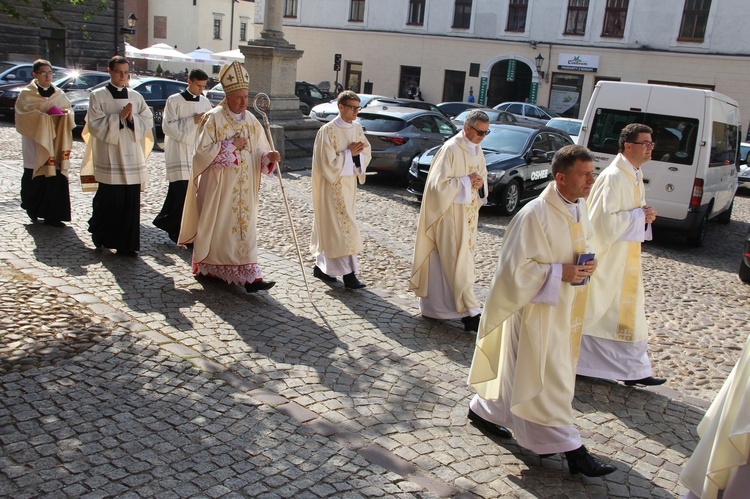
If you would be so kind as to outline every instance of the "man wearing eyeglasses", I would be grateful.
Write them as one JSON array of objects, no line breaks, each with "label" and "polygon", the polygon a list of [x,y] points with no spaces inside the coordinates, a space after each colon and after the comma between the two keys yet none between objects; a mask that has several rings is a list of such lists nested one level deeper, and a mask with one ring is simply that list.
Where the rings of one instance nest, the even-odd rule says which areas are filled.
[{"label": "man wearing eyeglasses", "polygon": [[344,286],[351,289],[359,289],[367,286],[357,278],[359,267],[357,256],[363,249],[363,243],[355,218],[355,198],[358,182],[364,185],[366,169],[371,159],[371,148],[360,124],[355,121],[360,108],[360,99],[354,91],[348,90],[341,93],[338,98],[339,115],[319,129],[314,142],[312,168],[312,189],[314,217],[310,248],[311,253],[317,258],[313,273],[315,277],[325,282],[332,283],[337,281],[337,276],[343,276]]},{"label": "man wearing eyeglasses", "polygon": [[652,238],[651,224],[656,218],[656,210],[646,204],[642,165],[650,160],[654,146],[651,127],[633,122],[622,129],[619,140],[619,153],[612,162],[598,177],[588,199],[589,212],[594,229],[593,246],[599,263],[598,270],[592,277],[577,371],[579,375],[605,379],[621,380],[628,386],[651,386],[663,384],[667,379],[653,377],[651,363],[648,356],[648,327],[645,314],[645,303],[641,264],[641,243]]},{"label": "man wearing eyeglasses", "polygon": [[477,332],[481,313],[481,306],[474,293],[475,269],[474,264],[479,208],[487,202],[486,163],[480,144],[486,135],[490,133],[488,114],[474,109],[467,116],[463,130],[447,141],[434,156],[425,185],[413,258],[412,273],[409,286],[419,298],[421,314],[425,317],[440,319],[461,319],[466,331]]},{"label": "man wearing eyeglasses", "polygon": [[115,56],[108,62],[109,83],[91,93],[85,126],[82,135],[87,145],[81,172],[81,184],[91,184],[92,177],[98,185],[93,201],[93,207],[88,229],[97,250],[102,247],[116,249],[119,255],[135,257],[140,249],[140,199],[141,187],[147,180],[146,161],[153,147],[153,122],[152,113],[142,96],[137,92],[128,88],[129,76],[129,61],[121,56]]},{"label": "man wearing eyeglasses", "polygon": [[71,221],[71,213],[68,178],[69,159],[72,146],[72,130],[75,126],[70,102],[63,91],[52,84],[52,67],[48,61],[40,59],[34,62],[32,70],[35,79],[21,91],[15,105],[15,127],[22,136],[22,148],[24,168],[21,184],[21,206],[34,223],[41,217],[47,225],[63,227],[65,221]]}]

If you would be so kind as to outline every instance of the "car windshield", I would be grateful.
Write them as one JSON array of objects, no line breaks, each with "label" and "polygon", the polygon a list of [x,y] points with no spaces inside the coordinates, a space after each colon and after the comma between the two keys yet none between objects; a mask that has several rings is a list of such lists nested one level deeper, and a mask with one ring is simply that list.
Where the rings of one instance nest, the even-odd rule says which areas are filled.
[{"label": "car windshield", "polygon": [[509,154],[520,154],[523,150],[528,138],[532,131],[523,128],[499,127],[491,127],[491,133],[485,137],[481,144],[482,149]]},{"label": "car windshield", "polygon": [[552,119],[546,125],[565,132],[571,135],[577,136],[580,133],[581,123],[577,122],[570,121],[564,120],[560,120]]},{"label": "car windshield", "polygon": [[219,83],[209,90],[209,91],[214,92],[224,93],[223,86]]},{"label": "car windshield", "polygon": [[[498,121],[499,116],[503,112],[495,110],[483,109],[481,111],[488,115],[491,122]],[[464,122],[466,118],[470,112],[474,111],[476,109],[469,109],[464,111],[454,118],[457,122],[458,121]]]},{"label": "car windshield", "polygon": [[538,108],[548,114],[550,118],[559,117],[559,114],[543,106],[541,106],[537,105]]},{"label": "car windshield", "polygon": [[746,144],[742,143],[740,147],[740,163],[745,164],[747,163],[748,155],[750,152],[750,144]]},{"label": "car windshield", "polygon": [[5,62],[0,62],[0,73],[2,73],[16,66],[16,64],[9,63]]},{"label": "car windshield", "polygon": [[371,114],[360,114],[357,119],[365,130],[369,132],[396,132],[402,130],[408,124],[403,119],[387,116]]}]

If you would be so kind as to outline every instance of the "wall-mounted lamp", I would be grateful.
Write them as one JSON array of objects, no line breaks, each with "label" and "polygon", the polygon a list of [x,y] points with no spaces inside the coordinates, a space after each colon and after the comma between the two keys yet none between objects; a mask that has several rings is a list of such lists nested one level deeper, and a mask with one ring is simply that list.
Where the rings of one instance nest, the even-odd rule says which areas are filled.
[{"label": "wall-mounted lamp", "polygon": [[134,35],[136,32],[135,28],[137,22],[137,18],[134,13],[130,13],[127,19],[128,28],[122,27],[120,29],[121,34],[127,34]]},{"label": "wall-mounted lamp", "polygon": [[541,53],[539,53],[535,59],[536,68],[539,75],[543,80],[545,79],[545,75],[546,73],[541,69],[544,61],[545,60]]}]

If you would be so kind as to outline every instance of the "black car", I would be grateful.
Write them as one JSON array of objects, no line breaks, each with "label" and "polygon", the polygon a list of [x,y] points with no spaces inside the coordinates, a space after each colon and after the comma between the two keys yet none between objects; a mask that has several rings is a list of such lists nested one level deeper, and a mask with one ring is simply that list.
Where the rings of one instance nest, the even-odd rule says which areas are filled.
[{"label": "black car", "polygon": [[327,101],[327,94],[324,94],[316,85],[303,81],[297,81],[295,84],[295,95],[300,99],[300,110],[303,115],[309,115],[312,108],[319,104]]},{"label": "black car", "polygon": [[[108,73],[104,72],[80,70],[67,70],[55,71],[52,78],[53,84],[65,92],[71,92],[88,89],[104,81],[108,81],[110,77]],[[20,85],[14,84],[0,85],[0,115],[12,116],[15,111],[15,103],[21,91],[28,86],[28,82]]]},{"label": "black car", "polygon": [[481,104],[472,103],[466,102],[444,102],[436,105],[447,117],[453,118],[458,115],[464,111],[468,109],[475,108],[484,108],[485,106]]},{"label": "black car", "polygon": [[740,265],[739,272],[739,276],[742,282],[750,284],[750,232],[745,240],[744,244],[744,248],[743,257]]},{"label": "black car", "polygon": [[[128,87],[136,91],[141,94],[149,107],[152,108],[154,123],[157,133],[161,133],[161,126],[163,111],[168,97],[174,94],[184,91],[187,86],[186,82],[162,78],[152,77],[131,77]],[[76,127],[83,127],[85,124],[85,117],[88,111],[89,100],[90,92],[102,87],[108,83],[103,82],[81,95],[70,99],[73,110],[75,114],[75,121]]]},{"label": "black car", "polygon": [[[513,215],[521,204],[537,197],[552,179],[551,161],[556,151],[573,143],[567,134],[551,127],[513,124],[490,124],[491,133],[480,143],[485,156],[488,173],[488,204],[497,206],[503,215]],[[409,171],[409,191],[421,199],[428,172],[434,156],[439,148],[435,147],[413,161]]]}]

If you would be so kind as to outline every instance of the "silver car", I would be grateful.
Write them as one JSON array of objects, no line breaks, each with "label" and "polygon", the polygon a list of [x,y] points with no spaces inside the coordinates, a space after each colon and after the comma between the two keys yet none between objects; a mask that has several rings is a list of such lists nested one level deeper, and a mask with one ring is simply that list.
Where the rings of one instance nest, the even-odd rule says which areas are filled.
[{"label": "silver car", "polygon": [[[325,123],[334,119],[339,113],[337,99],[334,99],[329,102],[319,104],[313,107],[310,112],[309,117]],[[385,97],[377,95],[367,94],[357,94],[360,99],[360,107],[365,108],[372,100]]]},{"label": "silver car", "polygon": [[372,106],[362,110],[357,119],[363,127],[366,136],[372,147],[372,157],[368,170],[392,175],[405,183],[412,160],[427,150],[442,143],[459,131],[442,113],[405,107]]},{"label": "silver car", "polygon": [[520,118],[523,118],[543,124],[545,124],[551,119],[559,116],[558,114],[543,106],[520,102],[505,102],[495,106],[494,109],[508,112],[515,115]]}]

